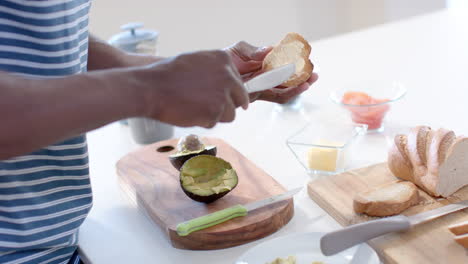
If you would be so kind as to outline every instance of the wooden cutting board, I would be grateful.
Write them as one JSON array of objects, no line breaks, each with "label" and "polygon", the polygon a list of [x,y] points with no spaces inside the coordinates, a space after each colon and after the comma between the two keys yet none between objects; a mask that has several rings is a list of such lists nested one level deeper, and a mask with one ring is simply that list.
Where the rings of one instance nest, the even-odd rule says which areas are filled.
[{"label": "wooden cutting board", "polygon": [[253,211],[244,217],[239,217],[209,228],[192,233],[184,237],[178,236],[175,230],[178,223],[238,204],[245,204],[285,192],[285,188],[278,183],[274,179],[221,139],[213,138],[202,138],[204,144],[217,146],[218,156],[231,163],[239,178],[238,186],[224,197],[208,205],[191,200],[182,191],[179,181],[179,172],[169,163],[168,156],[173,153],[178,140],[174,139],[160,142],[144,147],[123,157],[117,164],[117,169],[120,185],[132,200],[158,225],[163,229],[174,247],[184,249],[201,250],[226,248],[250,242],[266,236],[276,231],[289,222],[293,215],[293,199],[286,200]]},{"label": "wooden cutting board", "polygon": [[[445,263],[449,264],[468,263],[468,250],[454,242],[452,233],[448,231],[447,226],[468,219],[468,210],[457,212],[417,226],[408,232],[387,234],[369,241],[369,245],[375,249],[384,263],[432,263],[436,264]],[[353,211],[353,198],[356,193],[396,180],[388,168],[386,163],[379,164],[311,181],[308,185],[308,192],[310,197],[329,214],[343,226],[362,222],[378,218],[358,215]],[[412,215],[458,201],[468,199],[468,187],[464,187],[448,199],[434,199],[422,191],[419,192],[422,198],[420,204],[410,208],[402,213],[406,215]]]}]

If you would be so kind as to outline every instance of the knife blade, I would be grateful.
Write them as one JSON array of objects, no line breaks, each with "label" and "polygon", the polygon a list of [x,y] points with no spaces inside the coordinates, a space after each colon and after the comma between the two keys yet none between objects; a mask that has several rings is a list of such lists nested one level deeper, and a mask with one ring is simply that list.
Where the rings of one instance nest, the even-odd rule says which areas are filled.
[{"label": "knife blade", "polygon": [[274,69],[259,75],[244,83],[245,88],[248,93],[258,92],[265,90],[270,89],[279,85],[289,79],[295,72],[295,65],[291,63]]},{"label": "knife blade", "polygon": [[339,230],[325,234],[321,239],[320,244],[322,253],[327,256],[333,255],[357,244],[365,242],[373,238],[392,232],[406,231],[414,226],[434,219],[463,209],[468,208],[468,199],[460,202],[455,203],[444,206],[425,212],[410,216],[399,215],[366,222],[349,226]]},{"label": "knife blade", "polygon": [[186,236],[195,231],[201,230],[224,222],[233,218],[242,216],[246,216],[249,212],[261,207],[269,205],[286,199],[292,197],[300,191],[303,187],[299,187],[289,191],[261,200],[257,201],[244,205],[237,205],[199,217],[178,224],[176,228],[177,234],[180,236]]}]

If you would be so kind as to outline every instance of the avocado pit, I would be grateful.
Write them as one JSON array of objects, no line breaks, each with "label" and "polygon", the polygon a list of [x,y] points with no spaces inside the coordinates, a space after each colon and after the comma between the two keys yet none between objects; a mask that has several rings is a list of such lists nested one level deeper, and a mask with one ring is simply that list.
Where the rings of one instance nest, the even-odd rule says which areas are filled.
[{"label": "avocado pit", "polygon": [[217,152],[216,146],[208,146],[204,145],[197,135],[190,134],[190,135],[181,138],[178,143],[176,148],[177,152],[169,156],[169,159],[172,164],[178,171],[186,161],[193,157],[200,155],[209,155],[216,156]]}]

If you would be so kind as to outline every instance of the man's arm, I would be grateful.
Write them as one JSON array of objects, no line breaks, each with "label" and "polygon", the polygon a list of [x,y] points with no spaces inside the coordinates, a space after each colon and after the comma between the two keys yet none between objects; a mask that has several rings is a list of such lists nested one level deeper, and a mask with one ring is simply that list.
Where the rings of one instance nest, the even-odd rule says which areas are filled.
[{"label": "man's arm", "polygon": [[155,64],[145,66],[96,71],[63,78],[42,80],[29,80],[0,71],[0,119],[2,123],[0,130],[0,160],[31,152],[39,148],[80,134],[114,121],[135,116],[145,116],[178,126],[195,126],[212,127],[218,122],[228,122],[233,121],[236,107],[248,104],[248,99],[240,79],[226,52],[217,50],[183,54],[173,58],[163,60]]},{"label": "man's arm", "polygon": [[[141,66],[156,62],[164,58],[154,56],[134,54],[130,54],[122,51],[91,35],[89,39],[88,71],[121,67]],[[230,56],[233,62],[240,74],[253,73],[261,70],[263,60],[267,54],[271,51],[272,47],[267,47],[259,48],[251,45],[243,41],[241,41],[225,49]],[[249,94],[250,101],[262,100],[279,103],[285,103],[307,90],[319,77],[316,73],[311,73],[311,77],[304,83],[296,87],[284,88],[275,88],[264,91]]]},{"label": "man's arm", "polygon": [[143,55],[131,53],[127,53],[103,41],[92,35],[90,35],[88,43],[88,71],[116,68],[137,66],[141,66],[151,64],[157,62],[165,58],[155,56],[147,55]]},{"label": "man's arm", "polygon": [[2,72],[0,74],[0,119],[2,123],[0,131],[0,160],[32,151],[39,148],[82,133],[118,119],[143,113],[142,104],[138,104],[138,94],[128,85],[114,85],[119,82],[125,84],[130,74],[117,71],[103,73],[78,75],[65,78],[45,80],[33,80],[25,79]]}]

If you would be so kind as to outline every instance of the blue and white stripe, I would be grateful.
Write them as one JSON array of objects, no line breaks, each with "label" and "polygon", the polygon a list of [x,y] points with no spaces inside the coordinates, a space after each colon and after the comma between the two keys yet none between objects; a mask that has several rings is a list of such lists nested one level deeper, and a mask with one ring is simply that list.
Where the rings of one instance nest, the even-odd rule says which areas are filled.
[{"label": "blue and white stripe", "polygon": [[[88,156],[86,138],[82,135],[38,150],[28,154],[0,161],[0,263],[74,263],[77,258],[70,260],[77,248],[78,230],[92,206],[92,195],[89,177]],[[91,0],[0,0],[0,70],[35,79],[60,77],[85,72],[87,63],[88,33],[88,16]],[[44,120],[44,122],[54,122],[54,120]]]}]

